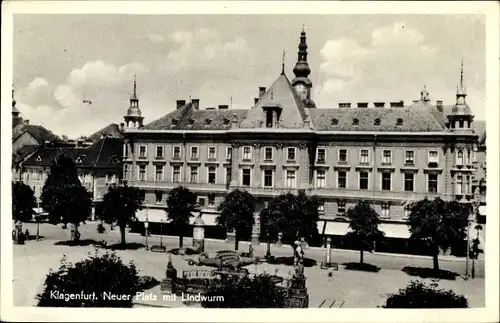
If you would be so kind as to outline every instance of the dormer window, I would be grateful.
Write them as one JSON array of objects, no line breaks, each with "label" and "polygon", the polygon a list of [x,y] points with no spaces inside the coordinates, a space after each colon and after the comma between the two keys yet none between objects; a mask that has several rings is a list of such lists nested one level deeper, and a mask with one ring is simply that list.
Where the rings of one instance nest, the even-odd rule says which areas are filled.
[{"label": "dormer window", "polygon": [[399,118],[398,117],[396,125],[398,126],[402,126],[403,124],[403,119]]},{"label": "dormer window", "polygon": [[273,121],[274,123],[273,116],[273,111],[269,109],[269,110],[266,111],[266,127],[268,128],[272,128],[273,126]]},{"label": "dormer window", "polygon": [[378,118],[377,117],[374,121],[374,125],[376,126],[380,126],[381,122],[382,121]]},{"label": "dormer window", "polygon": [[37,162],[41,162],[41,158],[39,155],[36,159]]},{"label": "dormer window", "polygon": [[230,120],[226,118],[223,118],[223,123],[224,125],[228,125],[230,122]]},{"label": "dormer window", "polygon": [[76,158],[76,163],[82,163],[82,160],[80,156],[78,156],[77,160]]},{"label": "dormer window", "polygon": [[205,120],[205,126],[207,126],[211,124],[212,120],[208,118],[206,119]]},{"label": "dormer window", "polygon": [[355,118],[354,118],[352,122],[352,124],[356,126],[359,125],[359,119]]},{"label": "dormer window", "polygon": [[338,125],[338,119],[334,118],[333,120],[332,118],[331,124],[334,126]]},{"label": "dormer window", "polygon": [[178,120],[176,119],[172,119],[172,125],[177,125],[178,124]]},{"label": "dormer window", "polygon": [[193,125],[195,121],[193,119],[189,119],[188,121],[189,125],[193,126],[191,125]]}]

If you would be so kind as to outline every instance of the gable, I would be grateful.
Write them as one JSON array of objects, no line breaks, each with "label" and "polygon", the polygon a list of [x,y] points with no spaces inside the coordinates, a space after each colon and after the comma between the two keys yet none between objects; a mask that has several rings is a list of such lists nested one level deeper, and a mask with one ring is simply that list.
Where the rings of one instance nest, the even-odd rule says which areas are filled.
[{"label": "gable", "polygon": [[280,111],[279,124],[279,128],[287,128],[292,129],[303,128],[307,113],[306,113],[304,105],[298,96],[285,74],[281,74],[277,79],[252,108],[248,111],[244,120],[239,125],[240,128],[260,128],[264,126],[266,121],[266,113],[264,109],[267,107],[277,107],[278,111]]}]

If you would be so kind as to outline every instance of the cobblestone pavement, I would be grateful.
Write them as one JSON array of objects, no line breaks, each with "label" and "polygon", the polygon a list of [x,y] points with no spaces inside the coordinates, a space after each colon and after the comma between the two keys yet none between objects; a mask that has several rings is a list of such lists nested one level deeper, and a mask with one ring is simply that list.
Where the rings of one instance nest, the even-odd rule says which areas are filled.
[{"label": "cobblestone pavement", "polygon": [[[305,267],[306,283],[310,297],[310,307],[319,307],[321,303],[331,304],[334,300],[337,305],[344,301],[343,308],[373,308],[383,304],[387,294],[396,292],[410,281],[416,279],[399,270],[383,269],[377,273],[349,271],[340,266],[338,271],[334,271],[332,277],[328,277],[327,272],[317,266]],[[93,246],[75,247],[56,245],[53,240],[31,241],[24,245],[14,245],[13,249],[14,263],[14,275],[13,279],[14,293],[14,306],[36,306],[35,296],[43,286],[44,279],[50,268],[55,269],[59,268],[61,256],[66,255],[67,260],[73,262],[81,260],[94,250]],[[155,253],[141,249],[137,250],[115,251],[125,262],[134,261],[141,275],[153,276],[160,281],[164,276],[168,257],[166,253]],[[455,281],[440,280],[439,287],[453,290],[459,293],[467,295],[471,307],[480,307],[485,305],[484,284],[484,279],[478,278],[466,281],[458,277]],[[265,272],[282,276],[287,277],[292,270],[291,266],[262,263],[257,265],[252,265],[245,267],[251,272]],[[138,301],[137,306],[147,306],[176,307],[185,306],[182,302],[169,300],[163,302],[158,286],[146,292],[158,295],[158,301]],[[187,262],[185,257],[173,255],[172,259],[174,267],[178,268],[178,275],[181,275],[181,271],[188,268],[193,269]],[[220,250],[225,248],[218,244]]]}]

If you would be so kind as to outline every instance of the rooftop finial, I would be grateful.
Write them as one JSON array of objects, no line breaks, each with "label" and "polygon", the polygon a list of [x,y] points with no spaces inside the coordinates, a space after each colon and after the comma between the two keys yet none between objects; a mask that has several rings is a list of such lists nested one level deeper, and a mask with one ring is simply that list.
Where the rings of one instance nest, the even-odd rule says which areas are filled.
[{"label": "rooftop finial", "polygon": [[461,66],[461,74],[460,85],[463,89],[463,61],[462,59]]},{"label": "rooftop finial", "polygon": [[134,78],[133,93],[133,98],[135,99],[137,98],[136,83],[136,74],[134,74]]},{"label": "rooftop finial", "polygon": [[286,52],[287,51],[283,50],[282,55],[282,70],[281,74],[285,74],[284,69],[285,71],[285,60]]},{"label": "rooftop finial", "polygon": [[305,33],[305,29],[306,27],[304,23],[302,26],[302,32]]}]

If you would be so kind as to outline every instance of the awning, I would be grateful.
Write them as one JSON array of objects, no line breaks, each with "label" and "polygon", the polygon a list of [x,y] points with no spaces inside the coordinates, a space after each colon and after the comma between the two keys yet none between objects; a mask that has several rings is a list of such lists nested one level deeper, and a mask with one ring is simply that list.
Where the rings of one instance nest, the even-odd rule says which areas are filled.
[{"label": "awning", "polygon": [[384,232],[385,233],[385,237],[392,238],[400,238],[407,239],[410,237],[410,233],[409,228],[406,224],[393,224],[383,223],[378,226],[379,230]]},{"label": "awning", "polygon": [[[216,219],[218,215],[217,213],[202,213],[201,217],[206,227],[207,226],[216,226]],[[191,224],[193,223],[196,218],[197,217],[193,217],[192,219],[191,217]]]},{"label": "awning", "polygon": [[[169,221],[167,212],[163,209],[143,208],[142,210],[138,210],[136,214],[137,220],[137,221],[141,222],[145,222],[147,216],[147,218],[149,223],[162,223],[160,222],[166,223],[171,222]],[[193,215],[190,219],[190,224],[193,224],[195,219],[199,214],[199,212],[194,212],[190,213]]]},{"label": "awning", "polygon": [[326,224],[324,234],[327,235],[338,235],[342,236],[346,234],[346,233],[350,231],[348,222],[343,222],[328,221]]},{"label": "awning", "polygon": [[486,216],[486,205],[481,205],[480,207],[479,205],[478,211],[480,215],[485,216]]}]

